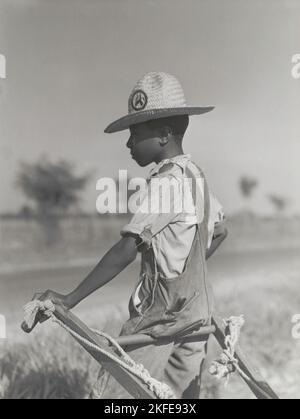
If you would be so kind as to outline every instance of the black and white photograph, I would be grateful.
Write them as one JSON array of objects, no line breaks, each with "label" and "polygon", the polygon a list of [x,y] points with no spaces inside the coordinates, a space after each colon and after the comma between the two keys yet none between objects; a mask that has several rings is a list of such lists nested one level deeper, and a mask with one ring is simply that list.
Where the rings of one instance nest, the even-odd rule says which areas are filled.
[{"label": "black and white photograph", "polygon": [[0,0],[0,400],[63,399],[100,400],[100,413],[136,416],[148,414],[198,415],[204,399],[300,399],[300,117],[300,0],[49,0]]}]

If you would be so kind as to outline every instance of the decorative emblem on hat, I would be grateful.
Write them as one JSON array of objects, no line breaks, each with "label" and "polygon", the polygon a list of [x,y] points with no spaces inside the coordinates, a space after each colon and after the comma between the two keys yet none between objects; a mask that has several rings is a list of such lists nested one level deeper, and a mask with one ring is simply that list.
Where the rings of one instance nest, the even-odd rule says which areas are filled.
[{"label": "decorative emblem on hat", "polygon": [[143,90],[139,90],[135,91],[131,99],[131,103],[132,107],[135,111],[140,111],[144,109],[145,109],[146,106],[148,101],[148,98],[146,94]]}]

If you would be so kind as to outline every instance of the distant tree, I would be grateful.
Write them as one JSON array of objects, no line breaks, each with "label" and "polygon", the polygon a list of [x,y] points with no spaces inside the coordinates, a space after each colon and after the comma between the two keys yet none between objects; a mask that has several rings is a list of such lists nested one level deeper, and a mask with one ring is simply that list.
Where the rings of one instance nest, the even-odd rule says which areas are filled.
[{"label": "distant tree", "polygon": [[19,216],[24,219],[27,220],[28,220],[34,216],[33,211],[31,207],[27,205],[23,205],[20,210],[19,212]]},{"label": "distant tree", "polygon": [[23,163],[17,177],[17,183],[27,199],[33,202],[36,215],[47,235],[47,243],[51,244],[56,241],[59,231],[59,220],[58,216],[65,214],[71,208],[76,206],[79,202],[80,198],[80,194],[86,185],[90,175],[79,176],[75,175],[73,166],[69,162],[61,161],[53,163],[45,159],[40,162],[31,164]]},{"label": "distant tree", "polygon": [[288,205],[288,200],[284,197],[272,194],[270,194],[269,197],[269,199],[274,208],[277,213],[283,213],[286,209]]},{"label": "distant tree", "polygon": [[256,179],[248,177],[249,176],[242,176],[239,181],[239,185],[241,193],[245,198],[250,198],[252,195],[254,190],[257,186],[258,185],[258,181]]},{"label": "distant tree", "polygon": [[88,180],[89,176],[75,176],[73,167],[69,162],[63,161],[56,163],[52,163],[47,160],[45,160],[40,163],[30,164],[23,163],[20,171],[18,175],[18,184],[27,198],[35,203],[35,206],[38,213],[48,215],[56,215],[63,214],[78,203],[80,198],[79,194],[85,186]]}]

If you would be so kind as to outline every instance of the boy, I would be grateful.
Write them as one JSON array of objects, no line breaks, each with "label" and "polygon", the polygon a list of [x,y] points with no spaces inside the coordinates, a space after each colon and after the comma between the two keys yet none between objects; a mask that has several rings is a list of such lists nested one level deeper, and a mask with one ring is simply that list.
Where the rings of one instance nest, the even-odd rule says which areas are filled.
[{"label": "boy", "polygon": [[[190,115],[200,114],[211,111],[212,107],[188,107],[180,84],[175,77],[165,73],[151,73],[145,75],[135,86],[129,98],[129,114],[106,127],[105,132],[110,133],[130,129],[130,136],[127,145],[134,160],[143,168],[153,162],[157,164],[147,179],[148,188],[141,200],[141,205],[129,224],[121,230],[122,238],[103,258],[96,267],[78,287],[66,297],[48,290],[40,299],[51,299],[70,309],[116,276],[141,253],[141,266],[140,279],[132,295],[129,305],[130,318],[123,326],[121,334],[147,333],[155,337],[165,336],[164,344],[147,346],[130,351],[130,355],[135,361],[143,364],[153,377],[168,384],[178,398],[199,398],[201,370],[206,353],[206,342],[174,343],[172,337],[193,325],[197,328],[210,324],[213,300],[211,288],[206,277],[206,260],[227,236],[222,209],[215,198],[210,193],[203,173],[191,160],[191,156],[183,153],[182,140],[188,125]],[[108,374],[102,370],[92,396],[96,398],[129,398],[128,393]],[[163,180],[177,186],[176,193],[169,194],[169,211],[163,211],[161,205],[165,196],[155,180]],[[185,179],[194,180],[187,189]]]}]

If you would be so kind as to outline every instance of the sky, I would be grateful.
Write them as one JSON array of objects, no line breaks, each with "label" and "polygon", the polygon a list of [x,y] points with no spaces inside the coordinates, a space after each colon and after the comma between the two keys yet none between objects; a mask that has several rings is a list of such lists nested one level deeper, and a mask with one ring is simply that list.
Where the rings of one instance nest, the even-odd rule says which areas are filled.
[{"label": "sky", "polygon": [[[119,169],[128,169],[131,176],[146,176],[150,168],[139,168],[130,157],[126,144],[128,131],[109,135],[102,132],[109,123],[126,114],[128,96],[136,81],[145,73],[151,71],[164,71],[175,75],[183,85],[188,104],[192,106],[215,105],[215,110],[209,114],[192,117],[184,142],[184,152],[192,154],[193,158],[205,171],[211,188],[228,213],[236,212],[248,205],[255,211],[266,214],[273,211],[267,195],[274,194],[288,198],[290,213],[300,213],[299,183],[300,179],[300,81],[291,76],[292,56],[300,52],[300,1],[294,0],[156,0],[0,0],[0,53],[5,55],[7,63],[7,78],[0,81],[0,212],[17,211],[25,201],[15,182],[21,161],[34,162],[45,156],[54,161],[64,159],[73,162],[79,174],[92,170],[92,177],[83,197],[82,208],[95,212],[97,194],[96,183],[99,177],[117,177]],[[260,184],[248,204],[242,199],[238,186],[238,179],[243,175],[254,177]]]}]

